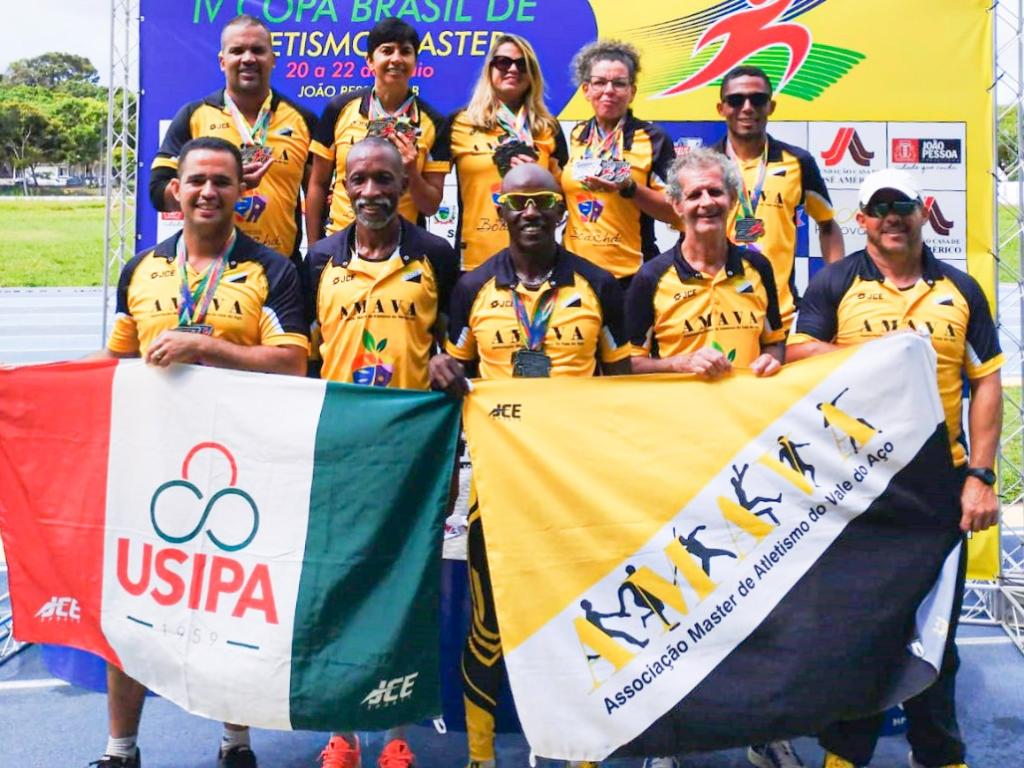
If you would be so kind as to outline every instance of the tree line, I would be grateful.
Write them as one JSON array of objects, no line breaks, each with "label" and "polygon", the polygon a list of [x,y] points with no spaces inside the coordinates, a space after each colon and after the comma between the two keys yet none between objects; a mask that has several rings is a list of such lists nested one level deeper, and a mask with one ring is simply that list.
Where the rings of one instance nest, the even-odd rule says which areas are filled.
[{"label": "tree line", "polygon": [[[26,186],[36,166],[43,163],[68,164],[82,168],[88,174],[100,175],[104,153],[108,103],[108,88],[99,85],[99,73],[87,58],[67,53],[51,52],[38,56],[12,62],[0,78],[0,173],[23,177]],[[114,95],[119,108],[114,113],[120,115],[120,99],[127,97],[119,88]],[[135,94],[126,94],[134,102]]]}]

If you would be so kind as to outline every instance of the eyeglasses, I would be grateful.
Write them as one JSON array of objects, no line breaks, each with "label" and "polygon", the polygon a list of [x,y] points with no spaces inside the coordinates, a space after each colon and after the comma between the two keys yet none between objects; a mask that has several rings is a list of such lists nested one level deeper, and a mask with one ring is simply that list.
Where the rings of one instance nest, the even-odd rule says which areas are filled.
[{"label": "eyeglasses", "polygon": [[490,65],[501,73],[505,73],[509,71],[513,65],[517,68],[518,72],[523,73],[527,72],[527,61],[525,57],[514,58],[502,55],[496,55],[491,60]]},{"label": "eyeglasses", "polygon": [[737,109],[742,108],[748,100],[755,109],[759,109],[767,105],[771,98],[770,94],[763,92],[754,92],[750,93],[738,93],[726,95],[723,100],[732,108]]},{"label": "eyeglasses", "polygon": [[630,88],[632,84],[628,79],[619,79],[609,80],[602,78],[592,78],[587,81],[591,89],[600,90],[604,90],[609,87],[614,91],[624,91]]},{"label": "eyeglasses", "polygon": [[920,203],[916,200],[900,200],[896,201],[884,201],[872,203],[866,206],[861,206],[861,210],[867,215],[872,218],[883,218],[891,212],[899,216],[906,216],[912,214],[917,208]]},{"label": "eyeglasses", "polygon": [[497,198],[497,204],[504,205],[514,211],[524,211],[531,203],[539,210],[553,210],[565,200],[560,193],[549,191],[540,191],[538,192],[520,192],[504,193]]}]

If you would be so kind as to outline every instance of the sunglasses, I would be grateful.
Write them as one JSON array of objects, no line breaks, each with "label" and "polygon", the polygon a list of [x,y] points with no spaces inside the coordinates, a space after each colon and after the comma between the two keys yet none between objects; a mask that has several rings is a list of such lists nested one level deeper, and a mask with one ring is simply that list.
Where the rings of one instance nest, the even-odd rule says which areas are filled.
[{"label": "sunglasses", "polygon": [[750,93],[740,93],[730,94],[724,97],[724,101],[732,108],[737,109],[742,107],[748,99],[752,106],[757,109],[762,108],[767,105],[771,98],[770,94],[763,92],[754,92]]},{"label": "sunglasses", "polygon": [[906,216],[912,214],[917,208],[920,203],[916,200],[901,200],[897,201],[892,201],[876,202],[865,206],[861,206],[861,210],[870,217],[875,218],[883,218],[891,212],[899,216]]},{"label": "sunglasses", "polygon": [[531,203],[539,210],[553,210],[565,200],[558,192],[546,191],[522,193],[517,192],[501,194],[497,199],[498,205],[505,205],[513,211],[524,211]]},{"label": "sunglasses", "polygon": [[527,61],[525,57],[513,58],[502,55],[496,55],[491,60],[490,65],[502,73],[508,72],[514,64],[520,73],[525,73],[527,70]]}]

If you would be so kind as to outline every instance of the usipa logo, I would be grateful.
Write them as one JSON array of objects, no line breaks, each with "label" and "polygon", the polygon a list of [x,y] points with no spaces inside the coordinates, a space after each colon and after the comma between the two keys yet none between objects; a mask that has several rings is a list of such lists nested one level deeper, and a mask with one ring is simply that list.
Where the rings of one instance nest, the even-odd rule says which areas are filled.
[{"label": "usipa logo", "polygon": [[35,618],[45,621],[65,621],[80,622],[80,607],[78,602],[74,597],[58,596],[52,596],[35,614]]}]

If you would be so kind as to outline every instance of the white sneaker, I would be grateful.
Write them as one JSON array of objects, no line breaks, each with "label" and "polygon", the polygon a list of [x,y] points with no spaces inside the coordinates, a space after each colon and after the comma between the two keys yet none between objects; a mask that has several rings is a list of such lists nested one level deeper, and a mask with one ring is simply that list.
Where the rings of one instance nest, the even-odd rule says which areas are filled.
[{"label": "white sneaker", "polygon": [[748,748],[747,757],[749,762],[758,768],[805,768],[803,763],[791,744],[788,740],[781,740],[763,744],[753,745]]},{"label": "white sneaker", "polygon": [[676,756],[660,756],[658,757],[648,757],[644,759],[643,768],[680,768],[680,762]]}]

